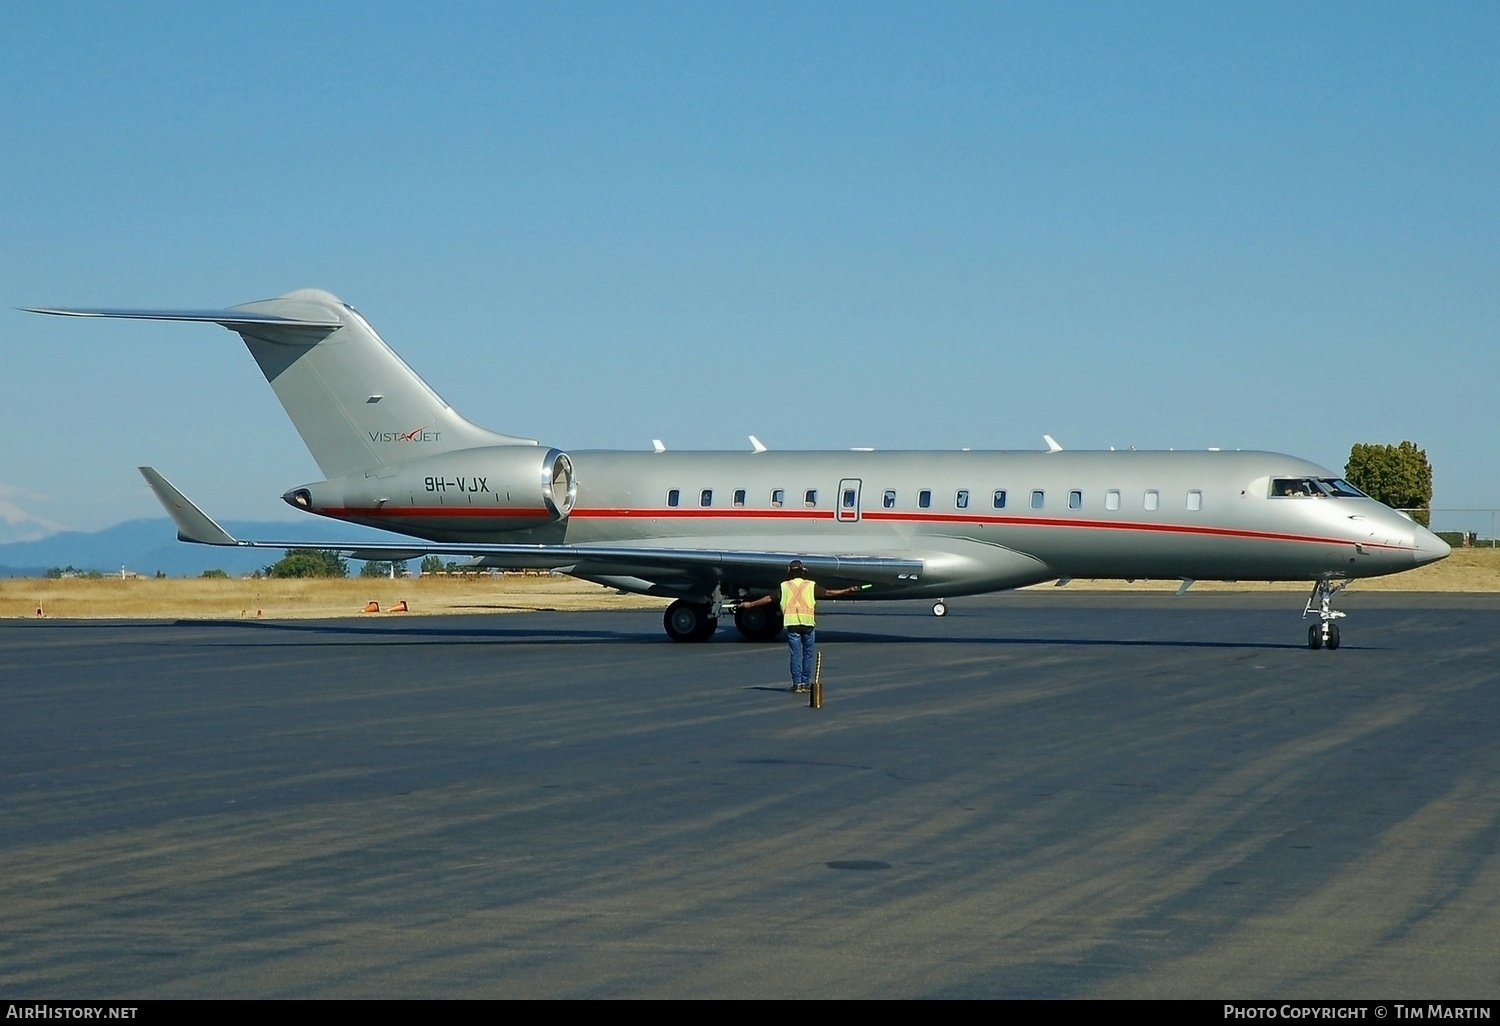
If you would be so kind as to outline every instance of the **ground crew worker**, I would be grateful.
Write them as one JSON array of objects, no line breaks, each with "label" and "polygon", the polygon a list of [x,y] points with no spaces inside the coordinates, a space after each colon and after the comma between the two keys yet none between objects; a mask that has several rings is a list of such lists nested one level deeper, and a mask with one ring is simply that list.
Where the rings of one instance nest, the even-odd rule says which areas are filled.
[{"label": "ground crew worker", "polygon": [[785,581],[781,584],[779,596],[769,595],[741,604],[741,610],[768,604],[779,598],[790,654],[791,692],[804,692],[809,690],[815,662],[815,607],[817,598],[837,597],[861,591],[858,585],[836,590],[825,589],[806,577],[807,569],[800,560],[793,560],[788,567]]}]

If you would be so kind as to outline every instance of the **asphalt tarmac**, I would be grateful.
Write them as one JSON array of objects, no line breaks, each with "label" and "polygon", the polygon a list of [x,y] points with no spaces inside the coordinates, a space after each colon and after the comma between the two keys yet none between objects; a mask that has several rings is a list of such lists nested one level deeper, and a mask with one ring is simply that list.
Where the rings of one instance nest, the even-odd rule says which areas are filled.
[{"label": "asphalt tarmac", "polygon": [[0,997],[950,997],[1475,998],[1500,996],[1500,598],[1351,592],[1339,652],[1309,652],[1297,594],[1168,597],[1053,591],[956,600],[941,621],[925,605],[832,605],[821,611],[826,707],[786,693],[786,646],[741,642],[730,627],[707,645],[672,645],[652,611],[284,622],[0,622]]}]

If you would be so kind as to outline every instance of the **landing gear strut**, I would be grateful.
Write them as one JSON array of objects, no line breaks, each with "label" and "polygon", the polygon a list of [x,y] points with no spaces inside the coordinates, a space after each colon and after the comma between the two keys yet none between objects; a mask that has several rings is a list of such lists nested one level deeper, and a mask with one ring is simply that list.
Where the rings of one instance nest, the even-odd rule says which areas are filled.
[{"label": "landing gear strut", "polygon": [[1315,650],[1325,647],[1331,651],[1340,648],[1340,634],[1336,619],[1346,617],[1346,612],[1331,609],[1332,597],[1349,585],[1348,579],[1334,585],[1329,577],[1321,577],[1315,584],[1306,604],[1303,616],[1317,615],[1320,621],[1308,628],[1308,648]]}]

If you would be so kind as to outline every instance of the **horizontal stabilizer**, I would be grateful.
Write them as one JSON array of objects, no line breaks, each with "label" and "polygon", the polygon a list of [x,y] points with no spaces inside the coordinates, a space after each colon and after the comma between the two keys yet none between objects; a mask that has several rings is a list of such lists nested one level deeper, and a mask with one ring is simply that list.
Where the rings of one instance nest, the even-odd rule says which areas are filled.
[{"label": "horizontal stabilizer", "polygon": [[342,322],[331,318],[301,318],[239,310],[101,309],[22,307],[22,311],[59,316],[216,323],[232,329],[243,327],[295,327],[337,329]]},{"label": "horizontal stabilizer", "polygon": [[194,504],[152,467],[139,467],[140,471],[178,529],[178,538],[183,541],[220,546],[234,546],[242,544]]},{"label": "horizontal stabilizer", "polygon": [[462,418],[393,351],[356,310],[322,289],[298,289],[279,297],[222,309],[26,307],[29,312],[80,318],[111,318],[217,324],[239,334],[327,479],[346,477],[409,460],[461,449],[506,445],[537,445],[535,440],[490,432]]}]

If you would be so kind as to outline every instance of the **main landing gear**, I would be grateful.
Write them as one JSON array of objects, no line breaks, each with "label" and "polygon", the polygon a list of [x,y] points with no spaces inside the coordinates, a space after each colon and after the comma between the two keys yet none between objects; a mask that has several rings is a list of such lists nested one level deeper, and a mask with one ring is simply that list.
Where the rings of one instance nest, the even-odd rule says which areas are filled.
[{"label": "main landing gear", "polygon": [[769,641],[775,639],[780,633],[784,626],[782,614],[769,606],[760,606],[749,609],[739,608],[734,614],[735,627],[746,640],[755,641]]},{"label": "main landing gear", "polygon": [[679,599],[668,606],[663,619],[665,631],[674,642],[701,642],[709,640],[718,628],[718,617],[711,615],[712,608],[709,604],[690,602],[684,599]]},{"label": "main landing gear", "polygon": [[[679,599],[671,604],[664,613],[663,623],[668,637],[677,642],[706,642],[716,633],[719,622],[715,604]],[[775,639],[783,629],[783,618],[778,610],[764,605],[750,609],[734,609],[734,622],[738,631],[747,641],[767,641]],[[716,608],[720,611],[732,608],[731,604],[720,602]]]},{"label": "main landing gear", "polygon": [[948,612],[948,608],[946,604],[945,600],[940,599],[932,605],[932,612],[934,616],[940,618],[946,616]]},{"label": "main landing gear", "polygon": [[1316,582],[1306,604],[1303,616],[1317,615],[1320,621],[1308,627],[1308,648],[1315,650],[1325,647],[1331,651],[1340,647],[1340,633],[1336,620],[1346,616],[1345,612],[1331,609],[1331,603],[1333,596],[1347,587],[1350,582],[1346,580],[1334,585],[1330,578],[1323,577]]}]

